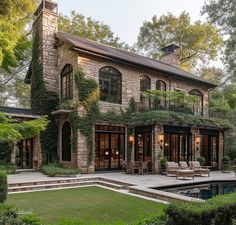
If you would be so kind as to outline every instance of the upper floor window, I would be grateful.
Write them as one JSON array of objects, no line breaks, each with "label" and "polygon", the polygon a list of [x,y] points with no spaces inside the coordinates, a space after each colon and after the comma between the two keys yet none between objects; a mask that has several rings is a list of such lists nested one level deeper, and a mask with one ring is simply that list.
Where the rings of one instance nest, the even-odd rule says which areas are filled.
[{"label": "upper floor window", "polygon": [[99,76],[100,96],[100,100],[108,102],[121,104],[121,92],[122,76],[120,72],[114,68],[110,67],[104,67],[99,70]]},{"label": "upper floor window", "polygon": [[151,79],[148,77],[144,75],[140,77],[140,91],[143,92],[151,89]]},{"label": "upper floor window", "polygon": [[[156,107],[159,108],[161,105],[161,107],[165,107],[166,105],[166,95],[160,95],[160,99],[157,99],[155,102]],[[165,82],[161,80],[157,80],[156,85],[156,90],[159,90],[165,92],[166,90],[166,84]]]},{"label": "upper floor window", "polygon": [[197,98],[196,99],[193,106],[194,110],[194,114],[197,115],[202,115],[203,113],[203,94],[199,91],[195,89],[194,89],[190,91],[189,90],[189,95],[193,95]]},{"label": "upper floor window", "polygon": [[63,69],[61,75],[61,98],[65,99],[65,100],[69,99],[73,99],[73,66],[69,64],[67,64]]},{"label": "upper floor window", "polygon": [[156,90],[166,91],[166,83],[165,82],[161,80],[157,80],[156,85]]}]

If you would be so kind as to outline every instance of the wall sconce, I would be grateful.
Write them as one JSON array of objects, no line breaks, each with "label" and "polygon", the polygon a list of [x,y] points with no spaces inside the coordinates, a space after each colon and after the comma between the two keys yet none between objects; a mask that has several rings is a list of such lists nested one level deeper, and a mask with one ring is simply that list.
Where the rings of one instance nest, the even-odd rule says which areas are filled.
[{"label": "wall sconce", "polygon": [[132,145],[134,141],[134,136],[132,135],[130,135],[129,137],[129,141]]},{"label": "wall sconce", "polygon": [[163,149],[164,139],[164,134],[158,134],[157,140],[158,138],[158,143],[160,146],[161,151]]},{"label": "wall sconce", "polygon": [[199,151],[201,138],[198,136],[195,137],[196,150]]},{"label": "wall sconce", "polygon": [[105,155],[109,155],[109,152],[107,151],[106,150]]}]

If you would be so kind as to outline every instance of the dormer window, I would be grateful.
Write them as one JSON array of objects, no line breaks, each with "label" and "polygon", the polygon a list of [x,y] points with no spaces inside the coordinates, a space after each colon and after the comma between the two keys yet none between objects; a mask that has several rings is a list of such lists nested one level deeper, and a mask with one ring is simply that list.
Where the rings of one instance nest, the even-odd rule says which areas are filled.
[{"label": "dormer window", "polygon": [[65,100],[69,100],[73,99],[73,66],[71,64],[67,64],[63,69],[61,75],[61,98]]}]

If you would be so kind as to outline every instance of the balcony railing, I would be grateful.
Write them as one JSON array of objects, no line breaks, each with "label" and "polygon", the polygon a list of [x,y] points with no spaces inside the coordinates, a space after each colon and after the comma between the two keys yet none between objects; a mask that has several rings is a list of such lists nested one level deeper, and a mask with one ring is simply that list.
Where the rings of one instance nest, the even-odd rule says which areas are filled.
[{"label": "balcony railing", "polygon": [[26,100],[22,101],[18,102],[20,101],[12,101],[0,102],[0,106],[4,107],[15,108],[25,109],[29,109],[31,108],[30,103],[30,101],[29,100]]},{"label": "balcony railing", "polygon": [[161,110],[167,110],[171,111],[184,113],[189,114],[202,116],[203,114],[203,107],[200,106],[195,103],[189,103],[182,101],[169,101],[163,98],[164,99],[156,99],[148,97],[142,97],[140,102],[136,103],[136,110],[140,112],[144,111]]}]

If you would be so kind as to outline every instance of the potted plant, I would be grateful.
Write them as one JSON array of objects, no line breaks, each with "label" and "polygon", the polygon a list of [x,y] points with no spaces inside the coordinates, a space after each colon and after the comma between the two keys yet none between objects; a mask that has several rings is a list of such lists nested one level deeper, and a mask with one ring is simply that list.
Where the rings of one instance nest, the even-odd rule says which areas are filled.
[{"label": "potted plant", "polygon": [[222,172],[229,172],[230,158],[229,156],[225,156],[222,158],[223,168]]},{"label": "potted plant", "polygon": [[203,156],[201,156],[197,158],[197,162],[198,160],[200,164],[202,167],[204,165],[206,160],[205,159]]},{"label": "potted plant", "polygon": [[165,175],[166,171],[166,166],[165,165],[167,161],[167,158],[163,157],[160,159],[160,173],[163,175]]}]

